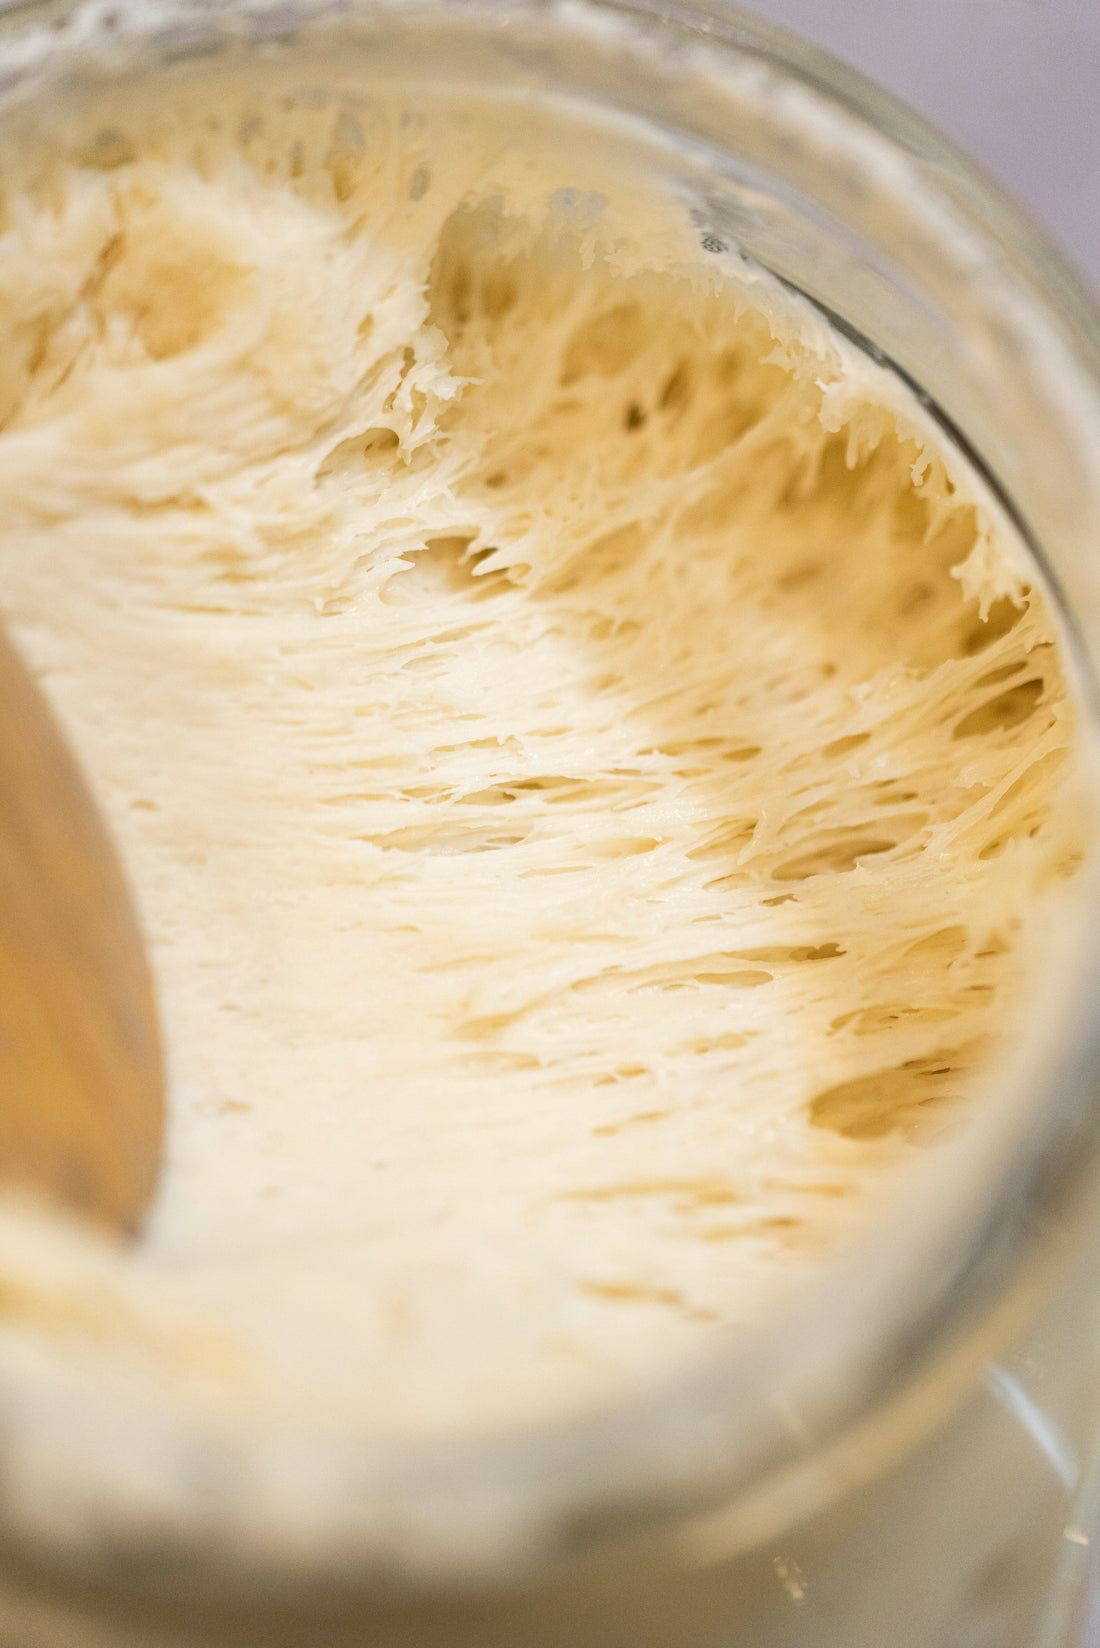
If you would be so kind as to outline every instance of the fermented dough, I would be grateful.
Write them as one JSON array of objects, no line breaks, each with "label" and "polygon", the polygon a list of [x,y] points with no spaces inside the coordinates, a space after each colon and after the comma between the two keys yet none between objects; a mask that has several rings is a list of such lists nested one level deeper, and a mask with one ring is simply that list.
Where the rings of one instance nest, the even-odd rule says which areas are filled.
[{"label": "fermented dough", "polygon": [[5,613],[58,707],[122,846],[148,935],[170,1056],[171,1140],[164,1190],[140,1254],[124,1257],[8,1213],[9,1328],[157,1376],[178,1363],[256,1412],[308,1404],[331,1421],[398,1436],[524,1424],[633,1391],[766,1313],[871,1221],[905,1162],[955,1127],[1003,1046],[1021,995],[1021,925],[1038,898],[1078,862],[1073,811],[1054,804],[1075,721],[1050,620],[1010,542],[896,385],[730,252],[704,244],[674,195],[525,118],[412,94],[330,95],[270,70],[263,80],[181,72],[151,93],[134,86],[8,144],[0,264],[0,589]]}]

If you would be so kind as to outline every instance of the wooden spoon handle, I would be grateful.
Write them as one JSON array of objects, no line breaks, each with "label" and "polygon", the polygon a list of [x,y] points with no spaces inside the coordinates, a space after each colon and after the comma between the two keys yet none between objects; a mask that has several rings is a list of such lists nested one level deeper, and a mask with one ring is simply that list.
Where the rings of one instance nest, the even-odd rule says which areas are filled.
[{"label": "wooden spoon handle", "polygon": [[134,1232],[147,1209],[158,1179],[164,1126],[159,1035],[151,981],[127,888],[107,832],[49,708],[12,646],[0,630],[0,1182],[19,1183],[121,1231]]}]

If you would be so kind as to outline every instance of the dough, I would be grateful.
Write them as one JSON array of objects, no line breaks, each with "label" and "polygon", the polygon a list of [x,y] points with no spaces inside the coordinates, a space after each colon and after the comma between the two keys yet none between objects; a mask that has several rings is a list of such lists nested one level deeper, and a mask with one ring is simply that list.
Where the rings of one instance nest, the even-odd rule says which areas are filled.
[{"label": "dough", "polygon": [[759,1321],[869,1228],[909,1162],[957,1128],[1009,1040],[1021,997],[1026,919],[1080,858],[1074,812],[1057,801],[1075,724],[1052,623],[1012,543],[898,386],[762,277],[705,247],[671,193],[538,121],[400,92],[331,95],[270,68],[260,75],[181,71],[158,87],[131,86],[8,143],[0,266],[0,589],[4,613],[58,708],[121,845],[148,935],[168,1047],[172,1135],[162,1196],[140,1252],[103,1251],[16,1208],[7,1213],[8,1336],[35,1334],[141,1381],[172,1368],[254,1413],[310,1408],[329,1422],[399,1437],[520,1426],[623,1397]]}]

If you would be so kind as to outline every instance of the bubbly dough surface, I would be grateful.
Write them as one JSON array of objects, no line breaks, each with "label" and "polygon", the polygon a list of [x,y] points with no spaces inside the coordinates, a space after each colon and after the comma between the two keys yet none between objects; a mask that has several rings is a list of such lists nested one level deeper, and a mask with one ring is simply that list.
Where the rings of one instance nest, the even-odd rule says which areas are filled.
[{"label": "bubbly dough surface", "polygon": [[0,278],[0,594],[5,614],[60,710],[122,845],[148,933],[170,1054],[171,1154],[160,1205],[140,1255],[99,1266],[124,1303],[96,1329],[120,1354],[136,1336],[173,1355],[155,1311],[178,1308],[242,1351],[226,1380],[277,1411],[305,1398],[334,1420],[400,1436],[528,1422],[617,1397],[764,1314],[870,1217],[908,1159],[954,1126],[1000,1052],[1020,993],[1020,926],[1045,887],[1074,869],[1074,839],[1054,800],[1075,724],[1048,616],[945,453],[891,401],[886,378],[706,249],[672,201],[517,120],[421,97],[331,95],[270,74],[264,83],[179,77],[152,97],[128,93],[8,154]]}]

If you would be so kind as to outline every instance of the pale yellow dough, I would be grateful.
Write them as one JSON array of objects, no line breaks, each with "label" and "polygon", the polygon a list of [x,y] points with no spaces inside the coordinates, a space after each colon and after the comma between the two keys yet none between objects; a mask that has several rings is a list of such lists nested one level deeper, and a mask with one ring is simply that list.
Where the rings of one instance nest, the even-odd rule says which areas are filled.
[{"label": "pale yellow dough", "polygon": [[1037,899],[1076,864],[1074,814],[1054,801],[1075,724],[1051,624],[1013,548],[890,380],[736,260],[705,250],[680,203],[536,121],[415,96],[324,96],[270,70],[253,82],[182,74],[147,94],[133,87],[9,145],[0,268],[0,605],[62,715],[120,842],[146,926],[168,1045],[172,1134],[164,1189],[141,1251],[124,1257],[6,1214],[6,1265],[25,1279],[7,1335],[55,1335],[66,1353],[160,1381],[187,1366],[243,1412],[312,1412],[386,1436],[525,1425],[634,1392],[764,1315],[869,1222],[905,1164],[956,1125],[1002,1049],[1021,996],[1021,927]]}]

